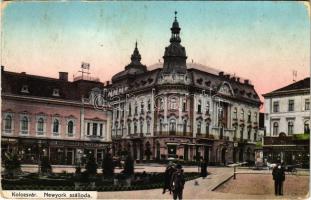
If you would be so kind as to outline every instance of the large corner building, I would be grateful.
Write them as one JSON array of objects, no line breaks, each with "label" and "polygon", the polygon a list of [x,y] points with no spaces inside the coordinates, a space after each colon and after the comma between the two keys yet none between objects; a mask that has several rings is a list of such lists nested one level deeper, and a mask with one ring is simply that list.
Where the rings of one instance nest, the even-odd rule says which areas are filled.
[{"label": "large corner building", "polygon": [[255,144],[257,140],[258,129],[260,100],[253,86],[249,80],[239,78],[214,69],[193,63],[187,63],[186,49],[181,44],[180,29],[176,16],[171,28],[170,44],[164,50],[164,62],[147,67],[141,63],[141,55],[136,44],[130,63],[123,70],[112,77],[112,83],[106,87],[113,109],[112,129],[113,153],[120,156],[125,152],[129,153],[137,160],[157,160],[175,158],[186,160],[196,160],[200,158],[206,159],[211,164],[224,164],[234,162],[253,161]]}]

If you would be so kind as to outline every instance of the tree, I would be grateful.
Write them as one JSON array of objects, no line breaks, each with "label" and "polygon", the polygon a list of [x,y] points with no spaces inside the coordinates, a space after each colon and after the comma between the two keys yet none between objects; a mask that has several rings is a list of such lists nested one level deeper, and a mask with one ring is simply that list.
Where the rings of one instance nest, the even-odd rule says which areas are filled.
[{"label": "tree", "polygon": [[112,157],[110,153],[107,153],[104,157],[102,165],[103,173],[104,176],[108,178],[113,177],[114,173],[114,165]]},{"label": "tree", "polygon": [[94,157],[92,156],[90,157],[89,158],[89,159],[86,165],[86,173],[90,175],[96,175],[97,173],[97,167],[98,167]]},{"label": "tree", "polygon": [[6,176],[10,178],[14,178],[17,174],[21,172],[21,164],[19,159],[18,158],[17,154],[11,153],[5,153],[4,164],[5,172]]}]

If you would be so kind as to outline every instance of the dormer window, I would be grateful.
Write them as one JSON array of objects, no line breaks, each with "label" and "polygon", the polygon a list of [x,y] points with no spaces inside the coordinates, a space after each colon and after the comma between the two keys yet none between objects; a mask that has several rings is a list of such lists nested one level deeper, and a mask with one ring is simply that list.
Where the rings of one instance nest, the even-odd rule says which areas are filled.
[{"label": "dormer window", "polygon": [[59,91],[59,89],[53,89],[53,94],[51,95],[56,96],[60,96]]},{"label": "dormer window", "polygon": [[24,93],[29,93],[29,89],[28,85],[23,85],[21,89],[21,92]]}]

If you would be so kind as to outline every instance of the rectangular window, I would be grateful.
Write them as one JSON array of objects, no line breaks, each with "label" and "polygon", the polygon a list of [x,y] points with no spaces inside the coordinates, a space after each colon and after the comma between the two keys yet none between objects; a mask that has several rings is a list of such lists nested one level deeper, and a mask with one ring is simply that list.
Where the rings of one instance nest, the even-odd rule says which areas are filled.
[{"label": "rectangular window", "polygon": [[186,112],[186,102],[184,100],[182,108],[182,112]]},{"label": "rectangular window", "polygon": [[90,123],[87,123],[87,135],[90,135]]},{"label": "rectangular window", "polygon": [[275,102],[273,102],[273,112],[279,112],[279,102],[277,101]]},{"label": "rectangular window", "polygon": [[95,136],[97,136],[97,123],[93,123],[93,131],[92,135]]},{"label": "rectangular window", "polygon": [[103,129],[103,124],[100,124],[100,137],[102,137]]},{"label": "rectangular window", "polygon": [[288,103],[288,111],[294,111],[294,100],[289,100]]},{"label": "rectangular window", "polygon": [[196,109],[198,109],[198,113],[201,113],[201,104],[198,104],[198,108]]},{"label": "rectangular window", "polygon": [[305,110],[310,110],[310,99],[305,99]]}]

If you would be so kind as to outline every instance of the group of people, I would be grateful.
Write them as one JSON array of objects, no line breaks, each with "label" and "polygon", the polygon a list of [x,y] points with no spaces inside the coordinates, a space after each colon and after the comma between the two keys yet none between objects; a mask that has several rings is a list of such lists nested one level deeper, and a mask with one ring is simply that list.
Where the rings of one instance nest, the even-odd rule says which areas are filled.
[{"label": "group of people", "polygon": [[[168,189],[171,195],[172,192],[173,194],[173,198],[174,200],[178,199],[182,199],[184,186],[185,182],[185,179],[182,167],[180,164],[175,164],[171,162],[169,162],[164,174],[164,182],[163,195]],[[200,174],[203,179],[207,176],[207,162],[202,159],[199,165]]]},{"label": "group of people", "polygon": [[283,162],[281,165],[281,162],[278,162],[276,166],[273,168],[272,173],[273,178],[275,186],[275,195],[283,195],[283,183],[285,180],[285,168]]}]

